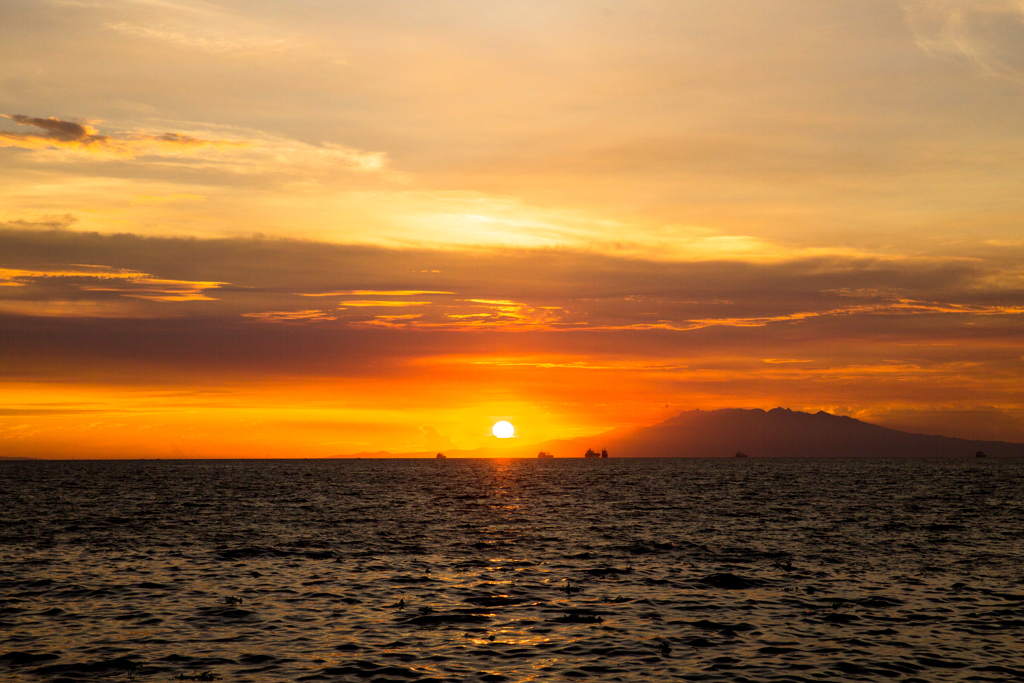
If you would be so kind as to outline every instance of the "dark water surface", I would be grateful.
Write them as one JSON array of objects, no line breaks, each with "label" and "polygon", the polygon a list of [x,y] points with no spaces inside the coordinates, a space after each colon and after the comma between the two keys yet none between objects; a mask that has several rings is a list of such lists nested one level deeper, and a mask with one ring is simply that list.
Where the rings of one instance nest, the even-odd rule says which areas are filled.
[{"label": "dark water surface", "polygon": [[1024,678],[1024,460],[669,460],[0,462],[0,681],[166,680],[183,676],[232,681],[402,681],[651,680],[820,681],[824,680],[1001,681]]}]

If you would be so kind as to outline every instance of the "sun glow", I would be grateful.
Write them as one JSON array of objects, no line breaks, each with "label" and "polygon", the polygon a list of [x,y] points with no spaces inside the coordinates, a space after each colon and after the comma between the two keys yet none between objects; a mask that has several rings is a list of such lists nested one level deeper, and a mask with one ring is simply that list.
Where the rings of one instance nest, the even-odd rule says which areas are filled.
[{"label": "sun glow", "polygon": [[506,421],[498,421],[492,428],[492,432],[494,436],[500,439],[506,439],[514,436],[514,428],[512,424]]}]

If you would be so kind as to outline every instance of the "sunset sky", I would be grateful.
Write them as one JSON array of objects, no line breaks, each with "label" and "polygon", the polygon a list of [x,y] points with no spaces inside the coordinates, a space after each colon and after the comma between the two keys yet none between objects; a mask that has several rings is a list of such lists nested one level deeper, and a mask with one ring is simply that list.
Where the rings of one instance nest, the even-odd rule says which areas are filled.
[{"label": "sunset sky", "polygon": [[653,423],[692,408],[749,407],[824,410],[911,431],[1024,442],[1024,4],[1019,0],[699,0],[391,1],[5,0],[0,15],[0,457],[318,457],[367,451],[434,451],[495,445],[490,425],[508,419],[522,444]]}]

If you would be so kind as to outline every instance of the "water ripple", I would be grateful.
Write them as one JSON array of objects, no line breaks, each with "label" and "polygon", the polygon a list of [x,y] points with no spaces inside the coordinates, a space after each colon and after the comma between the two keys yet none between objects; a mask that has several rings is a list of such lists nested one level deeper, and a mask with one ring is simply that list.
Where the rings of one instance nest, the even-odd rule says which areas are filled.
[{"label": "water ripple", "polygon": [[309,681],[334,680],[405,681],[663,680],[809,681],[858,679],[998,681],[1024,677],[1024,462],[960,460],[271,461],[0,463],[0,640],[0,679],[15,681],[80,681],[122,676],[140,680]]}]

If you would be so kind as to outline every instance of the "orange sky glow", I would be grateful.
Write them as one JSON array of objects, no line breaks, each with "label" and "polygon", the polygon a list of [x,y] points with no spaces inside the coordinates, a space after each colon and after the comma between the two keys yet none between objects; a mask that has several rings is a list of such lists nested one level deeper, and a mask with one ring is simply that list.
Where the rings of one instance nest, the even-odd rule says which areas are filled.
[{"label": "orange sky glow", "polygon": [[[916,0],[649,2],[232,2],[217,0],[46,0],[0,4],[0,457],[302,457],[509,447],[654,423],[688,409],[732,407],[825,410],[909,431],[1024,442],[1024,224],[1024,12],[1019,1]],[[490,429],[500,419],[515,424],[514,445],[498,443]]]}]

